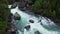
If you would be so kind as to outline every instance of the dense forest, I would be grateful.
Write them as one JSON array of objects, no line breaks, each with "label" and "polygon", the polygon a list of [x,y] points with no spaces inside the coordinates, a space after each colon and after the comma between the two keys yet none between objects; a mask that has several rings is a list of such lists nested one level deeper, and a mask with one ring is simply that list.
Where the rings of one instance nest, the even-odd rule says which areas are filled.
[{"label": "dense forest", "polygon": [[53,20],[54,21],[59,23],[60,21],[60,0],[36,0],[34,4],[33,11],[35,14],[39,14],[47,17]]},{"label": "dense forest", "polygon": [[7,20],[8,22],[8,17],[10,13],[10,10],[8,8],[8,1],[6,0],[0,0],[0,34],[5,34],[5,30],[7,27],[7,22],[8,24]]}]

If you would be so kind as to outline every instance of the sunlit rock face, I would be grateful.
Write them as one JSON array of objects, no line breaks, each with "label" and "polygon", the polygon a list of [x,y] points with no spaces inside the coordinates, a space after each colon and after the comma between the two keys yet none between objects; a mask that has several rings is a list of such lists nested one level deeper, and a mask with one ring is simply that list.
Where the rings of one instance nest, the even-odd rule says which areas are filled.
[{"label": "sunlit rock face", "polygon": [[20,20],[21,16],[16,12],[14,16],[15,21],[16,20]]}]

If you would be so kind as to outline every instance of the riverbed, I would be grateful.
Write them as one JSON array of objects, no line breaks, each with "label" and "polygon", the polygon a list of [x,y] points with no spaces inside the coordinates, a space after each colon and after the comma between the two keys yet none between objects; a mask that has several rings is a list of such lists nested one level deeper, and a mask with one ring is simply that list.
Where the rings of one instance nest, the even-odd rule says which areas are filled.
[{"label": "riverbed", "polygon": [[[15,25],[16,25],[16,27],[18,30],[17,32],[18,32],[18,34],[21,34],[22,33],[22,34],[34,34],[34,32],[38,30],[41,34],[60,34],[60,31],[58,31],[57,26],[54,23],[54,22],[47,18],[47,19],[41,16],[39,16],[40,18],[36,17],[37,16],[32,15],[18,9],[18,6],[15,8],[14,9],[11,9],[11,13],[14,15],[17,11],[18,13],[21,16],[21,19],[16,21],[17,21]],[[25,26],[30,25],[31,27],[30,30],[27,32],[26,29],[24,29]],[[30,23],[29,20],[31,20],[32,19],[34,21],[34,23]],[[42,20],[39,22],[39,20]],[[9,5],[10,6],[10,5]],[[9,7],[10,8],[10,7]],[[49,29],[50,28],[50,29]]]}]

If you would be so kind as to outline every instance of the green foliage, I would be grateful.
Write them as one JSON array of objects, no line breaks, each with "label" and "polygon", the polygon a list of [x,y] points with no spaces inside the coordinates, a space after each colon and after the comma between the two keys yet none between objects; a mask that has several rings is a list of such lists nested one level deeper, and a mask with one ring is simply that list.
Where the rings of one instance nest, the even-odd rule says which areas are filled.
[{"label": "green foliage", "polygon": [[10,13],[10,10],[8,8],[8,4],[7,0],[0,0],[0,34],[5,34],[5,30],[7,26],[8,17]]},{"label": "green foliage", "polygon": [[[60,18],[59,14],[60,16],[60,0],[36,0],[34,4],[33,11],[35,13],[44,15],[48,17],[51,17],[55,18],[59,17]],[[42,11],[41,13],[41,9],[43,9]]]},{"label": "green foliage", "polygon": [[0,34],[5,34],[5,30],[7,26],[7,22],[5,21],[0,21]]},{"label": "green foliage", "polygon": [[43,0],[37,0],[39,1],[36,0],[34,5],[33,9],[35,13],[38,13],[39,7],[42,1]]}]

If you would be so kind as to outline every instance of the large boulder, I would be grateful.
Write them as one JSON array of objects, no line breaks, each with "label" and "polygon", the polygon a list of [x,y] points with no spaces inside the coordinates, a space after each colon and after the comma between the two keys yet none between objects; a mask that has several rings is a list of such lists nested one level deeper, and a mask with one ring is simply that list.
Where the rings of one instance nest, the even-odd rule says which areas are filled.
[{"label": "large boulder", "polygon": [[23,11],[25,11],[26,4],[27,3],[23,1],[18,3],[18,8],[22,10]]},{"label": "large boulder", "polygon": [[21,16],[16,12],[14,16],[15,21],[16,20],[20,20],[21,18]]},{"label": "large boulder", "polygon": [[42,34],[38,31],[37,31],[35,32],[33,33],[35,34]]},{"label": "large boulder", "polygon": [[17,2],[16,2],[12,4],[11,9],[15,8],[17,6]]}]

